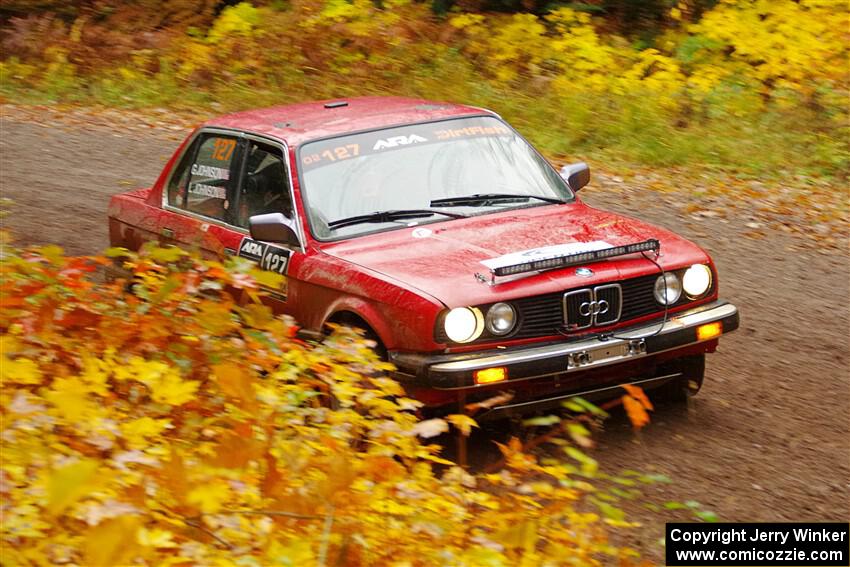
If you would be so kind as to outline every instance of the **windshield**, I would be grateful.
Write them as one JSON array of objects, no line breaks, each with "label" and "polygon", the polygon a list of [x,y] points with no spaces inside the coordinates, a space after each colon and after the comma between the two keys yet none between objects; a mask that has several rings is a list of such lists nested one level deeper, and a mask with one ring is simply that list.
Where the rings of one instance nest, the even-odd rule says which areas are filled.
[{"label": "windshield", "polygon": [[435,214],[415,220],[385,216],[354,224],[334,222],[379,212],[416,209],[445,210],[462,216],[495,212],[511,208],[548,205],[539,199],[489,199],[450,204],[431,203],[443,199],[483,194],[501,194],[538,196],[560,201],[571,200],[573,196],[567,185],[545,160],[520,136],[498,119],[491,117],[476,117],[405,126],[340,137],[308,143],[299,152],[302,176],[302,192],[314,236],[325,241],[418,224],[447,220],[446,216]]}]

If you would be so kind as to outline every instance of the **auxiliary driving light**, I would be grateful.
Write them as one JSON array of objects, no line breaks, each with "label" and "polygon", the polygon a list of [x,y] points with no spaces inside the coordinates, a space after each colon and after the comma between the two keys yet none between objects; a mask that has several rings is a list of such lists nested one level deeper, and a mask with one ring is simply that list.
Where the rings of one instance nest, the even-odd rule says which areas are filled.
[{"label": "auxiliary driving light", "polygon": [[659,276],[655,282],[654,291],[654,296],[658,303],[662,304],[671,305],[677,302],[681,296],[682,288],[679,278],[673,272],[666,272],[663,276]]},{"label": "auxiliary driving light", "polygon": [[484,327],[484,319],[480,310],[476,308],[464,307],[451,309],[446,315],[443,323],[445,332],[449,339],[458,343],[463,343],[472,341],[476,339],[482,334]]},{"label": "auxiliary driving light", "polygon": [[698,327],[696,333],[698,341],[705,341],[720,336],[722,333],[722,322],[717,321],[711,323],[705,324]]},{"label": "auxiliary driving light", "polygon": [[682,279],[682,286],[686,294],[692,298],[696,298],[707,292],[710,287],[712,279],[712,273],[708,266],[701,264],[695,264],[688,268],[685,272]]},{"label": "auxiliary driving light", "polygon": [[510,304],[504,303],[497,303],[490,307],[487,313],[485,321],[487,330],[494,335],[502,336],[513,330],[516,322],[516,314],[514,309]]},{"label": "auxiliary driving light", "polygon": [[503,367],[496,367],[474,371],[474,379],[475,383],[481,385],[494,383],[503,381],[507,379],[507,368]]}]

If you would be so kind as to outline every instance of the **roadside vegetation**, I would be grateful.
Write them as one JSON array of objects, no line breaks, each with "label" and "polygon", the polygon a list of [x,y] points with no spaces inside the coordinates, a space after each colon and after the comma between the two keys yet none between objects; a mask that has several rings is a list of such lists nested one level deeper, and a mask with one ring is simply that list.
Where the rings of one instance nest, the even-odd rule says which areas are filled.
[{"label": "roadside vegetation", "polygon": [[371,94],[400,94],[481,105],[496,109],[551,155],[657,166],[676,166],[777,179],[799,175],[845,179],[850,165],[848,118],[848,7],[842,0],[661,0],[639,3],[611,0],[548,4],[531,1],[414,2],[410,0],[304,0],[226,3],[203,0],[110,2],[13,0],[2,7],[2,94],[9,102],[66,102],[140,108],[163,107],[205,114],[303,100]]},{"label": "roadside vegetation", "polygon": [[[630,471],[621,476],[605,475],[584,449],[591,447],[590,430],[603,411],[580,400],[569,402],[576,419],[537,418],[526,425],[555,428],[526,445],[513,438],[500,447],[503,459],[485,472],[467,471],[444,458],[430,440],[440,434],[468,435],[476,423],[467,414],[421,420],[397,383],[385,377],[366,340],[342,329],[319,345],[297,340],[295,322],[272,315],[261,302],[259,286],[273,276],[244,261],[223,264],[198,259],[178,249],[150,248],[138,255],[112,250],[133,273],[133,294],[124,281],[102,282],[97,274],[110,258],[66,257],[57,246],[20,250],[5,242],[0,265],[1,446],[0,483],[3,518],[0,528],[3,565],[263,565],[639,565],[639,554],[621,544],[632,525],[620,506],[627,500],[641,501],[639,486],[667,479]],[[635,388],[624,399],[637,427],[645,423],[648,400]],[[693,503],[667,503],[668,509],[685,508],[700,519],[715,519]],[[549,457],[537,457],[526,449],[546,444]]]}]

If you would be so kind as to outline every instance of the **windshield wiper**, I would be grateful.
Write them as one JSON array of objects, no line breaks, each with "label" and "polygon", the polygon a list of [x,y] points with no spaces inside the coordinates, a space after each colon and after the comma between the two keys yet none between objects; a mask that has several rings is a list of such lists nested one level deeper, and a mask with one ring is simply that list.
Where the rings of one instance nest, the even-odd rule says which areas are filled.
[{"label": "windshield wiper", "polygon": [[401,220],[421,218],[431,216],[438,214],[453,218],[467,218],[467,215],[456,213],[425,209],[410,209],[406,210],[389,210],[354,216],[329,222],[327,226],[334,229],[358,224],[371,223],[383,223]]},{"label": "windshield wiper", "polygon": [[461,206],[474,205],[487,206],[491,204],[515,201],[527,201],[531,199],[536,199],[551,203],[562,204],[568,202],[561,199],[536,195],[500,193],[489,193],[485,194],[476,194],[465,196],[438,199],[430,201],[430,206]]}]

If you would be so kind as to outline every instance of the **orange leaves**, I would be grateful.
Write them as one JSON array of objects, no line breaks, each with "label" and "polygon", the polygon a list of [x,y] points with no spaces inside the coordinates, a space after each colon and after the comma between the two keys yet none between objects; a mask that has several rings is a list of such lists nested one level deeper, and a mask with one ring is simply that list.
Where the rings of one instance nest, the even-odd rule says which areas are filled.
[{"label": "orange leaves", "polygon": [[241,405],[252,406],[256,396],[253,384],[254,377],[237,364],[229,362],[213,365],[212,373],[224,394],[232,398],[237,404]]},{"label": "orange leaves", "polygon": [[[79,285],[86,271],[53,249],[4,262],[2,290],[12,306],[0,318],[2,396],[0,483],[4,504],[0,543],[24,564],[159,565],[274,564],[286,560],[331,564],[447,563],[536,564],[544,549],[572,549],[579,539],[583,557],[611,556],[613,548],[588,520],[576,521],[577,485],[568,475],[594,476],[597,463],[571,446],[564,448],[573,465],[551,465],[527,453],[518,438],[502,447],[508,467],[495,475],[474,475],[441,456],[439,447],[422,440],[454,430],[463,437],[477,427],[471,416],[459,414],[419,422],[413,411],[420,405],[407,398],[400,385],[382,374],[386,366],[375,359],[361,337],[341,329],[316,347],[291,338],[292,321],[277,317],[258,304],[240,308],[226,290],[237,278],[220,265],[170,250],[130,257],[137,282],[134,296],[126,295],[122,285]],[[566,430],[579,445],[588,445],[587,430],[576,423]],[[477,410],[498,403],[496,399],[478,403]]]},{"label": "orange leaves", "polygon": [[650,419],[648,412],[654,409],[652,404],[641,388],[629,384],[625,384],[621,386],[626,390],[627,394],[623,395],[621,399],[625,410],[634,428],[639,429],[649,423]]},{"label": "orange leaves", "polygon": [[223,434],[216,447],[216,453],[214,458],[210,460],[210,463],[216,466],[235,469],[240,469],[246,467],[253,461],[259,461],[263,455],[265,447],[262,443],[248,435],[246,436],[233,432]]}]

